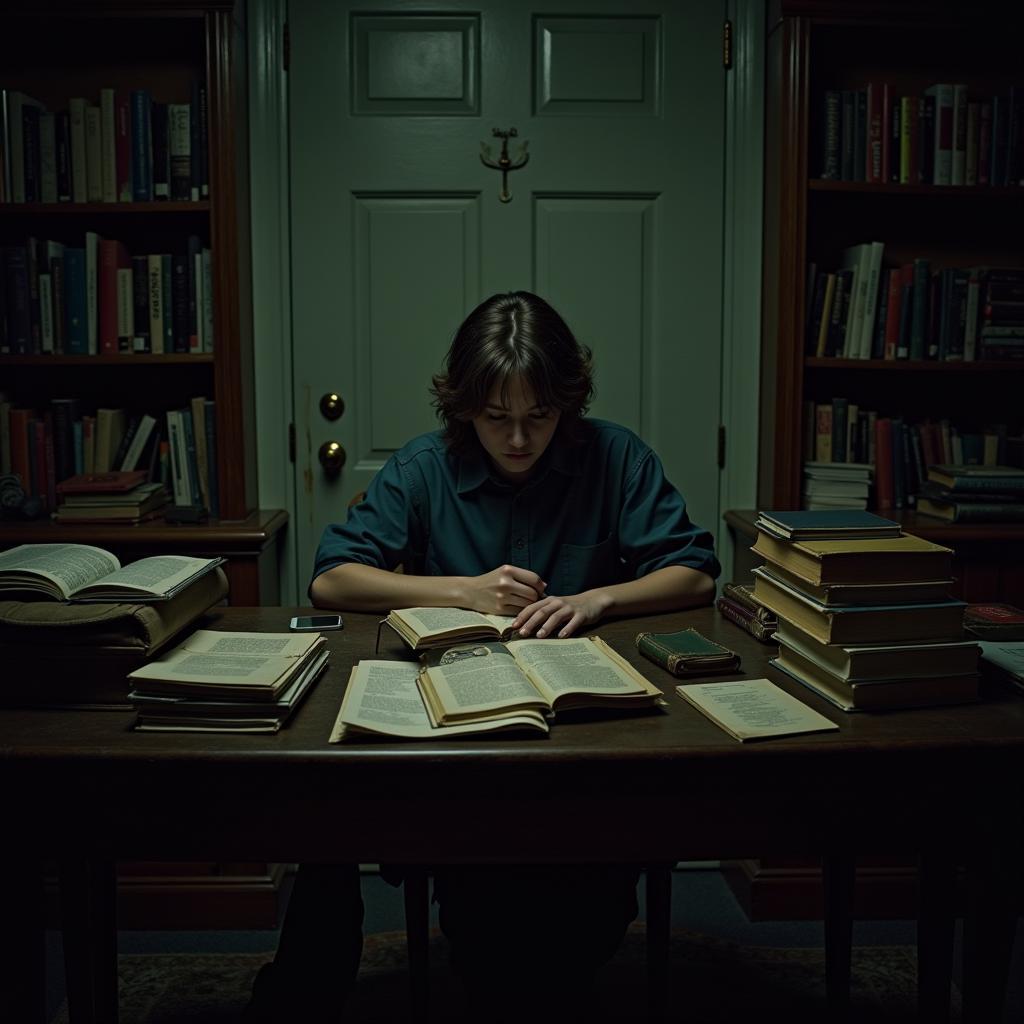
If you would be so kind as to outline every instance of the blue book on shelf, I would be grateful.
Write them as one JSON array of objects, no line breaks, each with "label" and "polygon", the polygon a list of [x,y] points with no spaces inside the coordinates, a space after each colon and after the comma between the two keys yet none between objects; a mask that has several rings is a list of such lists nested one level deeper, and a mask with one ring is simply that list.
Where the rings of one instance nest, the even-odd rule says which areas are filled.
[{"label": "blue book on shelf", "polygon": [[65,300],[67,319],[66,342],[66,351],[70,354],[88,354],[88,317],[86,275],[86,258],[85,249],[67,246],[64,252]]},{"label": "blue book on shelf", "polygon": [[787,511],[762,511],[758,513],[757,527],[774,536],[790,540],[841,539],[897,537],[901,534],[900,524],[870,512],[856,509],[826,509],[821,510]]},{"label": "blue book on shelf", "polygon": [[152,137],[151,122],[152,97],[148,90],[140,89],[131,91],[131,127],[132,149],[131,172],[133,201],[148,201],[153,199]]}]

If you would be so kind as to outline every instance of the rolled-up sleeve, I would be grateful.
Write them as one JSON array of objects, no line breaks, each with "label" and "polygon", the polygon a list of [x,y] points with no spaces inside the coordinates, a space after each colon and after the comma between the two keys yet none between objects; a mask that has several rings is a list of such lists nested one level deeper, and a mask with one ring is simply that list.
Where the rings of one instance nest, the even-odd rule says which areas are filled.
[{"label": "rolled-up sleeve", "polygon": [[714,552],[714,540],[710,533],[690,522],[683,496],[666,478],[660,460],[653,451],[645,447],[638,456],[624,483],[624,492],[619,523],[620,552],[635,579],[670,565],[683,565],[699,570],[714,578],[720,576],[721,568]]},{"label": "rolled-up sleeve", "polygon": [[373,478],[364,499],[350,508],[345,524],[330,524],[324,530],[316,554],[312,579],[340,564],[359,563],[391,571],[410,557],[418,522],[416,492],[406,468],[393,456]]}]

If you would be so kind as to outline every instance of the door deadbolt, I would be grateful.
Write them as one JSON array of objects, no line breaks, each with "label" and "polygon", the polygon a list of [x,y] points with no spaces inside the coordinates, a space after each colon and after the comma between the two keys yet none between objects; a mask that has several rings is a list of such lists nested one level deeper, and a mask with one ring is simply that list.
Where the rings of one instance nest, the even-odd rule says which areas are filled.
[{"label": "door deadbolt", "polygon": [[331,392],[323,395],[320,400],[319,405],[321,414],[329,421],[333,421],[339,419],[343,414],[345,410],[345,404],[341,396],[336,393]]}]

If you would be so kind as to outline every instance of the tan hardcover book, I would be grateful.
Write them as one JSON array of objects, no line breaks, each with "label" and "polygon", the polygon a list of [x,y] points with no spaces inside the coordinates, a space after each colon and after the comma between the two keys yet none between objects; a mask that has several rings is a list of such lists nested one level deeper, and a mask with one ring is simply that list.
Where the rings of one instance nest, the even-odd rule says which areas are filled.
[{"label": "tan hardcover book", "polygon": [[893,538],[808,541],[791,542],[771,537],[760,531],[752,551],[817,586],[835,583],[898,583],[932,581],[951,578],[953,550],[909,534]]}]

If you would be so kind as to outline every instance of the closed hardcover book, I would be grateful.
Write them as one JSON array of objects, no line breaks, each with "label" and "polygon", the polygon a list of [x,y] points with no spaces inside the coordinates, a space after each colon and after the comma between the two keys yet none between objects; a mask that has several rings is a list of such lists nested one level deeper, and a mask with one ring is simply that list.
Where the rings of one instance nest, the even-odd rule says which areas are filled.
[{"label": "closed hardcover book", "polygon": [[793,623],[822,644],[907,642],[921,640],[945,640],[961,638],[964,602],[953,600],[929,603],[885,606],[881,605],[827,606],[815,601],[771,574],[768,569],[758,567],[753,570],[755,578],[755,596],[776,613],[781,621]]},{"label": "closed hardcover book", "polygon": [[148,201],[153,199],[153,168],[152,133],[151,117],[152,101],[150,93],[142,88],[131,92],[130,98],[131,102],[132,172],[132,201]]},{"label": "closed hardcover book", "polygon": [[867,511],[853,510],[817,511],[759,511],[756,527],[776,537],[791,540],[837,539],[899,537],[902,531],[899,523]]},{"label": "closed hardcover book", "polygon": [[752,550],[770,562],[779,565],[812,584],[928,582],[952,577],[952,550],[908,533],[894,538],[830,540],[786,541],[759,532]]},{"label": "closed hardcover book", "polygon": [[86,275],[86,256],[84,248],[66,246],[64,253],[65,300],[67,314],[66,353],[80,355],[89,353],[88,322]]},{"label": "closed hardcover book", "polygon": [[761,642],[769,642],[772,638],[777,627],[775,622],[768,624],[760,620],[757,615],[744,605],[723,594],[716,601],[716,608],[723,616]]},{"label": "closed hardcover book", "polygon": [[647,658],[678,677],[695,677],[711,674],[737,672],[740,667],[740,655],[709,639],[692,627],[677,631],[668,633],[640,632],[635,639],[637,649]]}]

